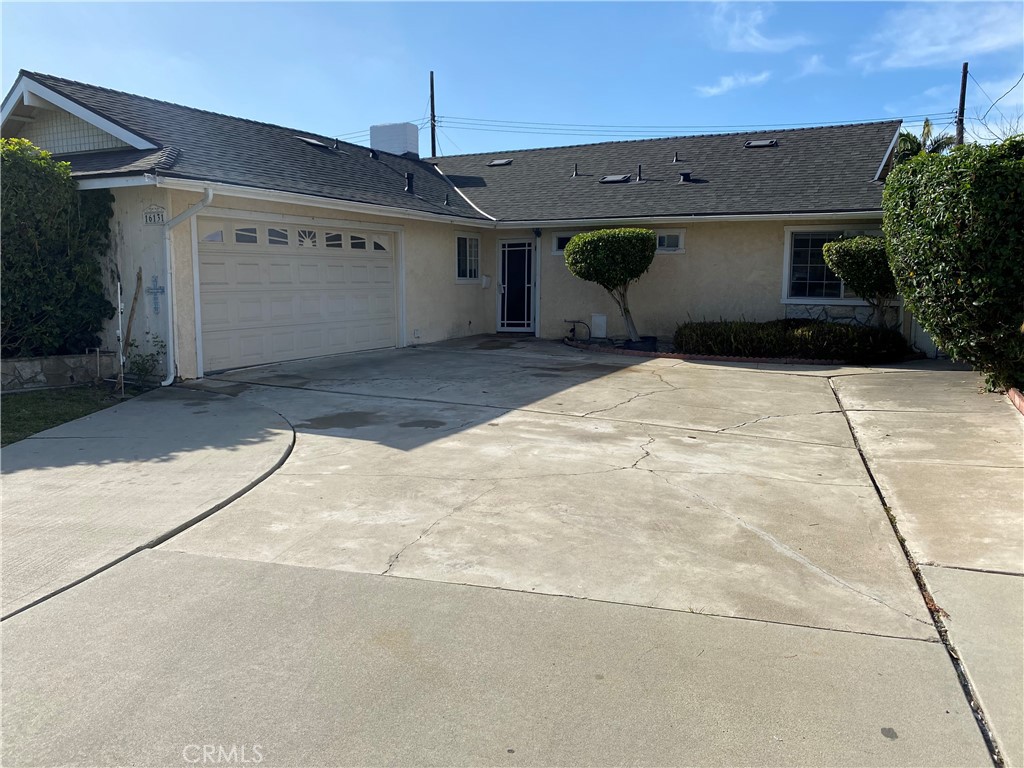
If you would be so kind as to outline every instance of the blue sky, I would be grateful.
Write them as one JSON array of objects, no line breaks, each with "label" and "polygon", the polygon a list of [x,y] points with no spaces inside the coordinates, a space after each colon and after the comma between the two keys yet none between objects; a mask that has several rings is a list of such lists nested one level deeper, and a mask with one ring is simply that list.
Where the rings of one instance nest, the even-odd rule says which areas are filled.
[{"label": "blue sky", "polygon": [[[939,129],[949,125],[956,107],[962,61],[971,62],[966,116],[976,119],[1024,73],[1024,3],[743,2],[731,3],[202,3],[2,3],[2,82],[6,93],[21,67],[220,112],[364,142],[369,124],[426,118],[429,70],[435,70],[440,154],[571,144],[612,139],[904,117],[915,128],[927,113]],[[1018,85],[988,114],[995,130],[1024,113],[1024,86]],[[988,134],[976,120],[968,120],[968,130],[983,138]],[[429,154],[429,133],[421,130],[421,152]]]}]

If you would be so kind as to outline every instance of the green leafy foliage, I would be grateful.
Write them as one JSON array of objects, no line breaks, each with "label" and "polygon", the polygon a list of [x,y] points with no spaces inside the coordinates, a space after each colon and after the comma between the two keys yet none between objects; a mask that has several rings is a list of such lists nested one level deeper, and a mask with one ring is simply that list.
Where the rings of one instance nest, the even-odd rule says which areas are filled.
[{"label": "green leafy foliage", "polygon": [[104,320],[113,317],[114,307],[104,296],[100,257],[106,252],[109,242],[109,220],[112,215],[112,197],[107,190],[78,192],[68,164],[56,160],[24,139],[2,139],[0,145],[0,236],[2,240],[2,307],[0,311],[0,345],[4,357],[81,353],[99,343],[98,334]]},{"label": "green leafy foliage", "polygon": [[867,364],[902,360],[912,354],[902,334],[890,329],[875,328],[805,319],[782,319],[758,323],[746,321],[690,322],[679,325],[674,335],[675,350],[679,353],[737,357],[839,360],[857,364]]},{"label": "green leafy foliage", "polygon": [[965,361],[986,373],[990,388],[1024,384],[1024,142],[1023,135],[990,146],[964,145],[945,155],[920,155],[896,167],[887,179],[883,200],[884,220],[890,263],[900,292],[919,323],[952,358]]},{"label": "green leafy foliage", "polygon": [[151,351],[147,353],[143,353],[134,339],[128,342],[127,363],[127,372],[134,377],[138,386],[145,386],[153,377],[158,367],[162,364],[166,350],[166,343],[159,335],[153,334],[149,344]]},{"label": "green leafy foliage", "polygon": [[822,249],[823,257],[828,267],[842,279],[848,288],[868,302],[872,308],[876,325],[884,326],[884,307],[896,297],[897,289],[889,263],[884,238],[858,236],[825,243]]},{"label": "green leafy foliage", "polygon": [[620,309],[631,340],[638,341],[639,337],[629,309],[627,295],[629,285],[639,279],[651,266],[657,247],[657,237],[653,231],[639,228],[621,228],[600,230],[581,233],[573,237],[564,249],[566,266],[573,275],[581,279],[598,284],[607,290]]},{"label": "green leafy foliage", "polygon": [[920,137],[906,130],[901,131],[897,143],[895,159],[896,164],[901,163],[923,152],[930,154],[937,154],[944,153],[955,145],[955,138],[948,134],[933,135],[933,126],[927,117],[922,126],[922,133]]}]

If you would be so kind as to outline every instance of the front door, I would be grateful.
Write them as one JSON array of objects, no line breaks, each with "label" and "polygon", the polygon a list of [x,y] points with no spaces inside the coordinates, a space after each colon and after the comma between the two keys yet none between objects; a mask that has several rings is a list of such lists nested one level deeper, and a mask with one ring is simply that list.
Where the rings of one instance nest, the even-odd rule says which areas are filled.
[{"label": "front door", "polygon": [[505,241],[500,244],[500,284],[498,330],[505,332],[533,332],[533,243],[529,241]]}]

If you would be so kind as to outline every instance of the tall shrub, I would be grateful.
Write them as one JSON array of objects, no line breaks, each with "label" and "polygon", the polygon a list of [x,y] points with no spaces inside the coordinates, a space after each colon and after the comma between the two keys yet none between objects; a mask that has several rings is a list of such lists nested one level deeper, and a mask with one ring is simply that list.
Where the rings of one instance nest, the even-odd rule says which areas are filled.
[{"label": "tall shrub", "polygon": [[968,362],[986,373],[990,387],[1004,387],[1024,382],[1024,136],[1018,136],[990,146],[964,145],[945,155],[920,155],[896,167],[887,178],[883,201],[884,225],[891,265],[898,287],[908,306],[923,327],[951,357]]},{"label": "tall shrub", "polygon": [[630,339],[637,342],[640,338],[631,315],[627,297],[629,285],[649,270],[657,248],[656,234],[651,230],[634,228],[600,230],[581,233],[573,237],[564,249],[565,263],[570,272],[578,278],[595,283],[605,288],[619,307]]},{"label": "tall shrub", "polygon": [[101,260],[109,244],[109,221],[112,215],[112,196],[106,190],[78,192],[68,164],[54,160],[51,155],[23,139],[1,139],[0,148],[0,236],[2,240],[0,312],[0,346],[4,357],[80,353],[100,342],[97,335],[105,319],[113,318],[114,307],[104,296]]},{"label": "tall shrub", "polygon": [[825,243],[822,249],[824,259],[829,268],[838,275],[851,290],[866,301],[872,308],[873,323],[878,327],[885,327],[885,309],[897,294],[897,288],[889,263],[884,239],[879,237],[859,236]]}]

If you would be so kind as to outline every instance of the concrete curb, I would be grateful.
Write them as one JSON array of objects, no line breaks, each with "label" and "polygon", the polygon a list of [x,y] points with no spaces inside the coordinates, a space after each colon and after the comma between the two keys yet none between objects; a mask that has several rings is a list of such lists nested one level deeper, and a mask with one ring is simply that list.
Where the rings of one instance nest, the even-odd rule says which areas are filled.
[{"label": "concrete curb", "polygon": [[694,361],[754,363],[795,364],[808,365],[850,365],[845,361],[839,360],[817,359],[719,356],[678,353],[663,353],[621,349],[607,346],[576,341],[564,338],[562,343],[574,348],[588,351],[636,357],[653,358],[663,358]]},{"label": "concrete curb", "polygon": [[1007,393],[1007,396],[1011,404],[1024,416],[1024,395],[1018,388],[1010,388]]}]

